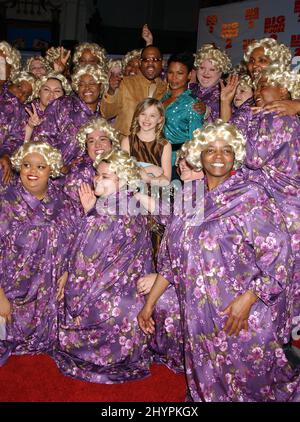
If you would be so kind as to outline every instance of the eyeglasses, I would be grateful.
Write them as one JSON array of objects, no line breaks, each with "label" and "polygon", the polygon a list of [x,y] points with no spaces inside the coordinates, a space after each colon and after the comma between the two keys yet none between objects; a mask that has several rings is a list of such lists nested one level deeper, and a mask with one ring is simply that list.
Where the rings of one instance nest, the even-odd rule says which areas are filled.
[{"label": "eyeglasses", "polygon": [[141,61],[147,63],[154,62],[158,62],[162,61],[162,58],[154,57],[148,57],[146,58],[141,58]]}]

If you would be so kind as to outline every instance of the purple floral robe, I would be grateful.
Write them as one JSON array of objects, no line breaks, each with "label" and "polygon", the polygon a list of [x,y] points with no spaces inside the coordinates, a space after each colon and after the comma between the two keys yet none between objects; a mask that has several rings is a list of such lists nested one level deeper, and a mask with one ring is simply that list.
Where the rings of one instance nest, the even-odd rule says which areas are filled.
[{"label": "purple floral robe", "polygon": [[265,115],[261,114],[256,117],[251,129],[251,134],[247,143],[245,164],[250,169],[249,174],[249,178],[262,185],[275,200],[277,205],[281,210],[286,223],[287,229],[291,237],[292,250],[295,257],[294,280],[294,313],[297,317],[300,313],[300,123],[298,117],[279,117],[272,113]]},{"label": "purple floral robe", "polygon": [[72,237],[75,226],[73,209],[69,199],[50,182],[46,198],[42,201],[38,200],[23,188],[20,179],[14,184],[10,185],[1,195],[0,204],[0,285],[12,306],[12,323],[7,323],[7,339],[0,342],[0,365],[4,364],[10,354],[30,354],[46,352],[51,353],[57,338],[57,324],[58,304],[56,299],[57,287],[57,280],[66,268],[67,264],[64,251]]},{"label": "purple floral robe", "polygon": [[60,347],[56,354],[56,362],[63,373],[73,377],[99,383],[118,383],[141,378],[150,375],[149,366],[151,358],[146,337],[138,327],[137,316],[143,305],[143,299],[137,292],[136,283],[141,276],[153,271],[152,248],[145,217],[141,215],[133,216],[117,214],[113,208],[115,202],[120,209],[130,199],[134,199],[129,192],[123,191],[106,199],[98,199],[96,205],[82,220],[78,228],[76,240],[70,249],[69,277],[65,289],[65,308],[60,325]]},{"label": "purple floral robe", "polygon": [[[196,226],[191,225],[192,218],[186,219],[174,217],[167,227],[159,261],[159,272],[169,281],[175,285],[179,298],[183,324],[185,352],[185,364],[188,387],[188,398],[195,401],[242,401],[246,402],[259,401],[278,401],[299,400],[299,375],[293,373],[287,361],[282,348],[281,336],[286,327],[286,310],[290,287],[289,278],[292,262],[289,238],[280,212],[259,185],[244,180],[244,176],[238,172],[216,188],[206,193],[203,223]],[[223,330],[227,317],[220,314],[233,300],[247,290],[251,290],[260,298],[252,307],[249,318],[249,331],[242,330],[237,337],[229,337]]]},{"label": "purple floral robe", "polygon": [[35,127],[31,138],[33,141],[42,140],[57,148],[62,152],[63,158],[65,164],[70,164],[72,160],[73,160],[84,154],[80,150],[76,136],[79,129],[84,124],[92,117],[99,116],[99,111],[93,113],[83,101],[75,94],[68,96],[64,96],[55,100],[50,104],[48,106],[44,114],[44,120],[39,126]]},{"label": "purple floral robe", "polygon": [[242,133],[247,140],[250,136],[249,132],[251,129],[251,121],[252,121],[254,117],[251,108],[254,104],[253,103],[253,99],[251,96],[251,98],[247,100],[239,107],[232,106],[232,114],[231,118],[228,123],[235,125]]},{"label": "purple floral robe", "polygon": [[206,118],[213,122],[220,117],[220,88],[219,83],[211,87],[207,88],[202,87],[197,83],[189,83],[189,89],[191,90],[192,94],[198,97],[199,101],[203,102],[210,109],[210,113]]},{"label": "purple floral robe", "polygon": [[7,155],[12,155],[15,150],[22,144],[25,138],[25,127],[28,120],[28,116],[25,110],[25,106],[21,103],[16,96],[9,92],[7,84],[5,84],[0,95],[0,156]]},{"label": "purple floral robe", "polygon": [[64,185],[63,189],[66,194],[75,202],[79,204],[81,209],[82,209],[80,202],[78,191],[79,187],[83,182],[93,186],[94,177],[96,173],[93,166],[93,162],[88,155],[84,155],[84,156],[80,162],[74,166],[72,166],[69,172],[64,179]]}]

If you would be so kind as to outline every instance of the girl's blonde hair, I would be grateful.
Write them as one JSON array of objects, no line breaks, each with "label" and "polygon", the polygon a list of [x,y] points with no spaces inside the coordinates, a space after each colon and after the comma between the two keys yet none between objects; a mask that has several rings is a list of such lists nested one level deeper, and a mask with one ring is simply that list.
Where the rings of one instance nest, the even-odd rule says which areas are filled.
[{"label": "girl's blonde hair", "polygon": [[37,153],[41,155],[44,159],[51,169],[50,175],[53,179],[60,175],[60,170],[63,166],[62,154],[59,150],[53,147],[46,142],[42,141],[37,141],[35,142],[26,142],[12,155],[11,159],[12,165],[15,170],[19,172],[23,161],[26,156],[33,153]]},{"label": "girl's blonde hair", "polygon": [[107,69],[108,59],[106,50],[102,47],[95,43],[83,42],[78,45],[75,50],[73,58],[73,62],[75,66],[79,66],[80,64],[79,60],[84,50],[90,50],[92,54],[98,58],[99,62],[97,65],[101,67],[107,72]]},{"label": "girl's blonde hair", "polygon": [[21,55],[19,51],[13,47],[7,42],[5,41],[1,41],[0,44],[0,50],[4,53],[6,61],[10,66],[11,64],[11,74],[9,78],[10,80],[13,76],[14,78],[15,73],[19,72],[21,68]]},{"label": "girl's blonde hair", "polygon": [[79,87],[79,83],[81,76],[85,75],[89,75],[93,77],[98,85],[99,84],[101,83],[101,90],[100,95],[102,96],[105,91],[108,87],[108,77],[107,73],[102,67],[98,66],[88,65],[86,65],[81,67],[77,67],[74,71],[72,75],[72,87],[75,92],[78,93]]},{"label": "girl's blonde hair", "polygon": [[40,90],[45,83],[50,79],[54,79],[60,81],[63,90],[65,95],[70,95],[72,91],[71,85],[70,84],[66,78],[60,73],[58,73],[53,71],[51,72],[50,72],[46,75],[42,76],[41,78],[36,81],[33,96],[33,98],[38,98]]},{"label": "girl's blonde hair", "polygon": [[109,164],[109,168],[112,172],[116,174],[118,178],[124,180],[127,184],[133,188],[137,186],[141,180],[140,171],[135,158],[130,156],[127,152],[119,149],[113,149],[113,150],[104,154],[97,156],[93,164],[96,169],[102,161]]},{"label": "girl's blonde hair", "polygon": [[201,155],[202,151],[206,149],[209,144],[214,142],[219,139],[226,141],[233,149],[235,156],[235,163],[234,168],[238,168],[243,163],[246,152],[245,148],[246,144],[246,140],[236,127],[228,123],[224,123],[221,119],[217,119],[214,123],[208,123],[201,129],[196,129],[193,133],[193,139],[186,143],[187,153],[186,157],[187,162],[197,170],[202,170]]},{"label": "girl's blonde hair", "polygon": [[138,118],[140,114],[148,108],[152,106],[156,107],[159,113],[162,118],[162,120],[157,126],[155,129],[155,140],[159,142],[160,142],[164,139],[162,135],[163,128],[165,123],[165,115],[164,108],[161,102],[154,98],[146,98],[137,105],[133,116],[130,131],[131,135],[134,136],[139,132],[140,128],[140,126],[138,122]]},{"label": "girl's blonde hair", "polygon": [[25,81],[29,83],[32,87],[32,93],[28,98],[26,101],[26,103],[28,103],[32,101],[34,97],[35,88],[36,80],[34,76],[24,71],[21,71],[16,73],[10,78],[12,84],[17,84],[21,82],[21,81]]},{"label": "girl's blonde hair", "polygon": [[49,64],[44,57],[40,56],[35,56],[28,58],[24,67],[24,70],[29,73],[31,73],[30,68],[31,65],[33,61],[40,61],[43,65],[45,67],[46,73],[47,73],[53,70],[52,69]]},{"label": "girl's blonde hair", "polygon": [[199,49],[195,55],[195,59],[194,64],[195,68],[199,68],[201,64],[206,60],[210,60],[217,69],[217,70],[223,74],[229,73],[232,67],[231,61],[227,54],[212,44],[203,44],[203,46]]},{"label": "girl's blonde hair", "polygon": [[263,48],[265,54],[272,62],[276,62],[284,67],[287,71],[290,67],[292,57],[291,53],[289,49],[286,45],[279,42],[272,38],[264,38],[259,40],[255,40],[249,44],[244,54],[244,61],[249,64],[250,57],[253,51],[257,48]]},{"label": "girl's blonde hair", "polygon": [[79,144],[82,151],[85,151],[87,135],[91,133],[96,130],[105,132],[112,144],[114,149],[120,148],[120,140],[121,136],[119,132],[115,129],[103,118],[91,118],[88,122],[81,126],[81,127],[77,134],[76,138]]},{"label": "girl's blonde hair", "polygon": [[256,88],[261,79],[264,79],[268,85],[273,86],[278,86],[283,88],[287,90],[293,100],[297,100],[300,99],[300,75],[295,72],[285,69],[284,66],[280,66],[276,64],[272,64],[261,72],[257,77],[254,82]]}]

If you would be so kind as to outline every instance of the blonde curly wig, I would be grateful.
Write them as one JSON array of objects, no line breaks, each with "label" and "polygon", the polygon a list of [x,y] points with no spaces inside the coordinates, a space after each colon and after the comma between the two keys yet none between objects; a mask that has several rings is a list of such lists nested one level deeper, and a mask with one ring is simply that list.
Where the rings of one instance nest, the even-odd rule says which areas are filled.
[{"label": "blonde curly wig", "polygon": [[165,115],[164,108],[161,102],[158,100],[154,98],[147,98],[143,100],[142,100],[136,107],[132,120],[130,131],[130,135],[134,136],[138,133],[140,129],[140,124],[139,126],[138,119],[139,115],[149,107],[154,105],[157,109],[159,113],[162,118],[162,120],[157,126],[155,129],[155,140],[159,142],[163,140],[164,139],[162,133],[165,122]]},{"label": "blonde curly wig", "polygon": [[231,61],[227,54],[216,47],[212,44],[203,44],[203,46],[199,49],[195,55],[195,59],[194,64],[195,68],[199,68],[202,62],[206,60],[210,60],[217,69],[217,70],[223,74],[229,73],[232,67]]},{"label": "blonde curly wig", "polygon": [[125,69],[129,62],[134,59],[140,59],[141,57],[141,55],[142,49],[136,49],[131,51],[130,51],[124,56],[122,60],[123,64],[123,69]]},{"label": "blonde curly wig", "polygon": [[31,73],[30,68],[32,62],[36,61],[40,61],[45,68],[46,72],[47,73],[51,71],[52,69],[49,64],[44,57],[40,56],[35,56],[28,58],[24,67],[24,69],[27,73]]},{"label": "blonde curly wig", "polygon": [[276,86],[281,87],[287,90],[293,100],[300,100],[300,75],[295,72],[287,70],[284,66],[281,66],[274,64],[268,67],[268,68],[263,70],[257,77],[254,82],[254,86],[257,88],[259,81],[264,80],[266,84],[272,86]]},{"label": "blonde curly wig", "polygon": [[[60,48],[62,47],[50,47],[46,52],[45,59],[49,66],[53,69],[53,65],[54,61],[60,58]],[[71,61],[69,56],[67,63],[67,66],[69,66]]]},{"label": "blonde curly wig", "polygon": [[254,85],[252,80],[251,80],[250,76],[246,74],[242,74],[239,79],[239,81],[238,86],[243,89],[254,89]]},{"label": "blonde curly wig", "polygon": [[34,97],[35,87],[36,81],[37,81],[34,77],[34,76],[24,71],[21,71],[16,73],[10,78],[12,84],[17,84],[21,82],[21,81],[25,81],[29,83],[32,87],[32,92],[31,96],[27,99],[26,103],[28,103],[32,101]]},{"label": "blonde curly wig", "polygon": [[290,67],[292,56],[290,50],[286,45],[279,42],[272,38],[264,38],[259,40],[255,40],[249,44],[244,54],[244,61],[249,64],[250,57],[253,51],[257,48],[264,48],[264,54],[273,62],[277,62],[281,65],[288,70]]},{"label": "blonde curly wig", "polygon": [[141,180],[140,171],[135,158],[130,156],[127,152],[119,149],[114,149],[108,153],[97,156],[93,164],[96,169],[102,161],[109,164],[109,168],[112,172],[116,174],[118,178],[124,180],[127,184],[133,188],[137,186]]},{"label": "blonde curly wig", "polygon": [[59,150],[53,147],[46,142],[40,141],[35,142],[26,142],[12,155],[11,160],[12,165],[15,170],[19,172],[23,161],[26,156],[33,153],[37,153],[41,155],[44,159],[51,169],[50,175],[53,179],[60,175],[60,170],[63,166],[62,154]]},{"label": "blonde curly wig", "polygon": [[106,50],[102,47],[95,43],[83,42],[78,45],[75,50],[73,58],[73,62],[75,66],[79,66],[80,64],[80,58],[82,54],[85,50],[89,50],[93,55],[97,57],[99,61],[98,66],[102,67],[106,72],[107,70],[108,59]]},{"label": "blonde curly wig", "polygon": [[79,144],[82,151],[85,151],[87,135],[91,133],[96,130],[103,131],[108,137],[112,144],[113,148],[117,149],[120,148],[120,142],[121,134],[115,129],[103,118],[91,118],[88,122],[81,126],[77,134],[76,138]]},{"label": "blonde curly wig", "polygon": [[208,123],[202,129],[196,129],[193,133],[193,139],[187,143],[186,147],[188,151],[187,150],[186,161],[198,171],[202,169],[201,154],[207,147],[209,143],[212,143],[219,139],[226,141],[233,149],[235,156],[235,163],[234,168],[238,168],[243,163],[246,152],[245,148],[246,144],[246,140],[234,125],[228,123],[224,123],[221,119],[217,119],[214,123]]},{"label": "blonde curly wig", "polygon": [[91,75],[95,80],[97,84],[101,84],[101,90],[100,95],[102,96],[105,91],[108,87],[108,77],[107,73],[102,67],[98,66],[86,65],[87,66],[78,67],[75,69],[72,75],[72,87],[75,92],[78,93],[80,78],[84,75]]},{"label": "blonde curly wig", "polygon": [[38,98],[40,90],[45,83],[50,79],[55,79],[59,81],[60,81],[63,90],[65,94],[66,95],[70,95],[72,91],[71,85],[70,84],[66,78],[60,73],[52,71],[53,72],[50,72],[46,75],[41,77],[41,78],[36,81],[34,90],[33,94],[33,98]]},{"label": "blonde curly wig", "polygon": [[15,73],[19,72],[21,68],[21,55],[19,51],[13,47],[7,42],[5,41],[1,41],[0,44],[0,50],[4,53],[6,61],[10,66],[11,64],[11,71],[10,80],[15,74]]},{"label": "blonde curly wig", "polygon": [[107,69],[108,67],[108,72],[111,71],[112,68],[116,66],[120,68],[122,73],[123,71],[123,61],[120,59],[109,59],[108,62]]}]

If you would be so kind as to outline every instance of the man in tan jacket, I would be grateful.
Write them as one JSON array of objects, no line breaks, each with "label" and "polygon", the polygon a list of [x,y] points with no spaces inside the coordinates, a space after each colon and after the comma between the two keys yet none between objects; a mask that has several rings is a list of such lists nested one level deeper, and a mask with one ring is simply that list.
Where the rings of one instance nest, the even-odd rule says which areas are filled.
[{"label": "man in tan jacket", "polygon": [[152,97],[157,99],[161,99],[165,93],[167,88],[166,84],[159,76],[162,69],[162,56],[160,50],[156,47],[151,45],[146,47],[142,50],[140,62],[140,71],[137,75],[133,76],[124,77],[117,89],[110,83],[109,89],[102,99],[101,104],[101,113],[104,118],[108,119],[116,117],[114,127],[118,130],[125,136],[129,135],[132,118],[136,107],[138,103],[148,97]]}]

